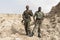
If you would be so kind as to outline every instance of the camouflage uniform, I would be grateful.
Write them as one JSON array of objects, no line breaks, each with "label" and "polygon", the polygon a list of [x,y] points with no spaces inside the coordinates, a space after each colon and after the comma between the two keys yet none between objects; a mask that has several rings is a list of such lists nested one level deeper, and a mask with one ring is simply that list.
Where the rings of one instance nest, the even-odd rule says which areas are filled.
[{"label": "camouflage uniform", "polygon": [[25,10],[22,16],[23,16],[24,23],[26,34],[26,35],[30,35],[31,33],[30,26],[31,16],[33,16],[33,14],[31,10]]},{"label": "camouflage uniform", "polygon": [[38,36],[40,36],[40,26],[42,22],[44,14],[41,12],[36,11],[34,15],[35,26],[33,30],[33,34],[35,32],[38,27]]}]

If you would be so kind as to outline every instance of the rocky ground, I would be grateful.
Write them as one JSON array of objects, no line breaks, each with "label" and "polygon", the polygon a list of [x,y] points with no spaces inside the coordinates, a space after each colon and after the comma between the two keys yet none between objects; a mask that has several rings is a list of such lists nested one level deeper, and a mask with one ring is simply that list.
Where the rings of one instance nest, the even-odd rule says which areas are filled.
[{"label": "rocky ground", "polygon": [[[39,38],[37,37],[37,33],[36,31],[33,37],[31,37],[25,35],[25,31],[23,23],[21,23],[22,17],[20,14],[0,14],[0,40],[60,40],[60,3],[57,4],[59,5],[54,6],[51,11],[47,14],[46,13],[43,21],[41,25],[41,38]],[[29,26],[31,27],[31,31],[33,29],[34,25]],[[33,20],[30,22],[33,23]]]},{"label": "rocky ground", "polygon": [[[58,24],[58,21],[60,17],[56,17],[56,21],[54,18],[49,19],[51,18],[44,18],[44,19],[41,26],[41,38],[38,38],[37,35],[37,31],[33,37],[26,36],[25,33],[24,25],[21,23],[22,18],[20,14],[0,14],[0,40],[60,40],[60,26],[59,28],[60,24],[59,22]],[[31,27],[31,30],[34,26],[33,24]],[[32,20],[32,22],[33,22],[33,21]]]}]

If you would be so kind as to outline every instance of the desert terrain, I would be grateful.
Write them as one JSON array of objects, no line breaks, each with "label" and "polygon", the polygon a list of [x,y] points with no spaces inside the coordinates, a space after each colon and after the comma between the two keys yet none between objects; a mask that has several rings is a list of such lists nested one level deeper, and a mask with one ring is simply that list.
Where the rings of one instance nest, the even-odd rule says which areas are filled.
[{"label": "desert terrain", "polygon": [[[59,2],[56,6],[52,7],[51,11],[49,13],[45,14],[44,20],[43,21],[41,25],[41,38],[38,38],[37,36],[37,32],[35,33],[33,37],[30,37],[25,35],[25,31],[23,23],[21,23],[22,17],[22,15],[20,14],[2,14],[1,12],[0,17],[0,40],[60,40],[60,4]],[[31,29],[33,29],[34,25],[31,25]],[[31,22],[32,24],[33,20],[33,18]]]}]

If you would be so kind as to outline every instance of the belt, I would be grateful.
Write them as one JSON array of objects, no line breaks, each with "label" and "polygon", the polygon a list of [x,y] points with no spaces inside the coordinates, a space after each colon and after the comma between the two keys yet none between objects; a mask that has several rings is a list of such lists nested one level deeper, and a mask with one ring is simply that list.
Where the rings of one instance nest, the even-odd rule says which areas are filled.
[{"label": "belt", "polygon": [[40,20],[42,19],[36,18],[36,20]]}]

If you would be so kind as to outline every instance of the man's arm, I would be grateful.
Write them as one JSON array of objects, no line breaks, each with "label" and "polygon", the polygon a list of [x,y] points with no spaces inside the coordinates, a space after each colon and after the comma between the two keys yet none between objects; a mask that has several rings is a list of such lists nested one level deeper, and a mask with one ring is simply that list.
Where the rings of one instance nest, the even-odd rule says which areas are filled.
[{"label": "man's arm", "polygon": [[42,14],[43,12],[43,17],[45,17],[43,11]]},{"label": "man's arm", "polygon": [[33,16],[33,13],[31,9],[30,12],[30,16]]},{"label": "man's arm", "polygon": [[43,12],[41,13],[43,14],[42,17],[43,15],[42,19],[43,21],[44,17],[45,17]]},{"label": "man's arm", "polygon": [[36,11],[33,17],[34,22],[36,19]]},{"label": "man's arm", "polygon": [[25,15],[25,12],[23,12],[22,17],[23,18],[21,22],[23,22],[25,17],[24,13]]}]

